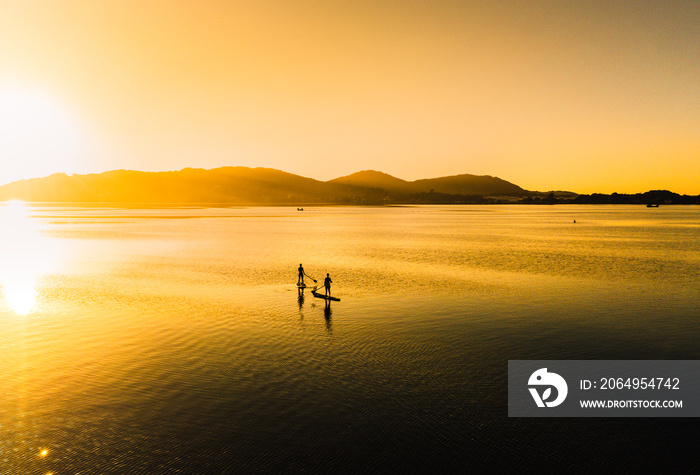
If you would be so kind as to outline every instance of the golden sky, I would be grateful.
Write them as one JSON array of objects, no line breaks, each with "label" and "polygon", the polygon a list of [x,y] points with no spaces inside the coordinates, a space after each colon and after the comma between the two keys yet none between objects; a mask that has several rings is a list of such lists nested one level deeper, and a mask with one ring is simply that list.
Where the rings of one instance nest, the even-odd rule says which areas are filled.
[{"label": "golden sky", "polygon": [[372,168],[409,180],[464,173],[495,175],[531,190],[563,189],[579,192],[642,192],[653,188],[700,195],[700,3],[694,0],[636,1],[586,1],[308,0],[196,0],[0,0],[0,183],[57,172],[80,173],[117,169],[158,170],[235,165],[271,167],[322,180]]}]

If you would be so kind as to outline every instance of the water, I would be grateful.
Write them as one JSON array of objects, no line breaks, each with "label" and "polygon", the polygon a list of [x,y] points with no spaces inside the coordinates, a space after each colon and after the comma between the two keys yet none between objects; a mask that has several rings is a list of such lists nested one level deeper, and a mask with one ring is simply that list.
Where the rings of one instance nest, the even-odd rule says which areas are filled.
[{"label": "water", "polygon": [[[4,295],[0,307],[0,468],[0,473],[211,473],[323,471],[388,472],[398,470],[455,472],[479,466],[497,470],[516,464],[521,471],[544,464],[582,472],[601,465],[668,470],[690,461],[696,422],[688,419],[538,420],[507,418],[506,381],[508,359],[700,359],[700,207],[574,206],[318,207],[299,212],[294,208],[192,208],[140,209],[93,207],[30,207],[12,202],[1,210],[0,284]],[[318,281],[330,272],[339,301],[330,306],[295,287],[298,263]],[[658,467],[646,453],[670,453]]]}]

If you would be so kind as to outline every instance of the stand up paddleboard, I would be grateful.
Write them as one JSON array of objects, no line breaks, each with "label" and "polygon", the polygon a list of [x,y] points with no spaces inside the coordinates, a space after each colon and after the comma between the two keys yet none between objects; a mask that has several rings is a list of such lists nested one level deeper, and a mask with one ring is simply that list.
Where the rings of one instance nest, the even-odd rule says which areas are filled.
[{"label": "stand up paddleboard", "polygon": [[315,297],[329,300],[334,301],[340,301],[340,299],[336,297],[328,296],[327,296],[324,294],[315,291],[311,291],[314,296]]},{"label": "stand up paddleboard", "polygon": [[305,288],[307,287],[306,284],[301,283],[303,284],[296,283],[298,284],[296,284],[298,288]]}]

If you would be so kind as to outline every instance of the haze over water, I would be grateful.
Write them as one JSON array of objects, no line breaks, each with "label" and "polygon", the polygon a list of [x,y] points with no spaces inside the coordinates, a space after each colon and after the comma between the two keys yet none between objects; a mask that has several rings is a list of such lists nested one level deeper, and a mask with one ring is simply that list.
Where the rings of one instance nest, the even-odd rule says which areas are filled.
[{"label": "haze over water", "polygon": [[[506,379],[508,359],[698,359],[700,291],[700,208],[694,206],[651,209],[637,206],[458,206],[285,208],[194,208],[138,209],[94,207],[31,207],[15,202],[2,207],[0,334],[0,427],[0,473],[217,473],[361,468],[370,472],[399,469],[455,469],[485,465],[496,469],[518,461],[525,470],[540,456],[565,467],[583,469],[605,463],[644,463],[641,447],[673,453],[665,468],[682,463],[690,442],[688,421],[519,420],[507,418]],[[319,282],[330,272],[337,301],[327,308],[322,300],[295,288],[298,263]],[[627,449],[614,449],[596,442],[607,438],[624,442]]]}]

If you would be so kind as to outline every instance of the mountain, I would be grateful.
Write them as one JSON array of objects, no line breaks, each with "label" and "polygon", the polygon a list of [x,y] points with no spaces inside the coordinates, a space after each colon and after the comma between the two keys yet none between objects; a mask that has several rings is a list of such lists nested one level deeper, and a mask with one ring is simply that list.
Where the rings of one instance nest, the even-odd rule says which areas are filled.
[{"label": "mountain", "polygon": [[329,181],[329,183],[341,185],[346,185],[367,188],[383,189],[387,191],[400,192],[410,192],[411,188],[410,183],[404,180],[397,178],[385,173],[373,170],[364,170],[353,174],[337,178]]},{"label": "mountain", "polygon": [[128,202],[151,203],[281,203],[333,198],[332,189],[323,182],[268,168],[224,167],[210,170],[187,168],[179,171],[167,172],[146,172],[126,170],[116,170],[99,174],[79,175],[54,174],[48,177],[18,181],[0,187],[0,200],[17,198],[28,201],[65,202]]},{"label": "mountain", "polygon": [[370,188],[380,188],[388,191],[402,193],[437,193],[466,196],[471,195],[505,195],[518,196],[524,194],[525,190],[514,184],[498,178],[486,175],[482,176],[465,174],[411,181],[405,181],[387,174],[373,170],[366,170],[332,180],[328,183],[342,184]]},{"label": "mountain", "polygon": [[315,203],[345,204],[434,203],[485,202],[484,196],[501,195],[520,196],[524,191],[518,186],[498,178],[487,176],[460,175],[409,182],[378,171],[367,170],[325,182],[268,168],[223,167],[209,170],[188,168],[179,171],[159,172],[147,172],[127,170],[116,170],[97,174],[77,175],[55,174],[48,177],[23,180],[0,186],[0,200],[18,199],[36,202],[106,202],[129,203],[217,203],[240,204],[292,204]]},{"label": "mountain", "polygon": [[458,195],[523,195],[527,191],[516,185],[496,177],[462,174],[458,175],[429,179],[421,179],[410,183],[415,190],[423,191],[427,189],[439,193]]},{"label": "mountain", "polygon": [[436,193],[467,196],[472,195],[504,195],[517,196],[522,195],[527,192],[518,186],[496,177],[465,174],[436,178],[416,180],[411,182],[399,179],[382,172],[371,170],[366,170],[332,180],[328,183],[341,184],[370,188],[379,188],[390,192],[407,193]]}]

